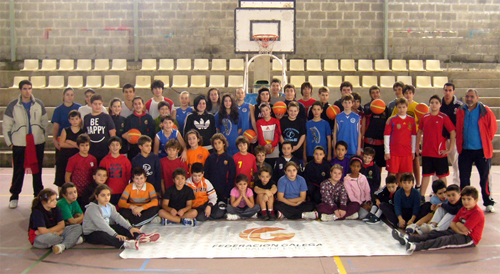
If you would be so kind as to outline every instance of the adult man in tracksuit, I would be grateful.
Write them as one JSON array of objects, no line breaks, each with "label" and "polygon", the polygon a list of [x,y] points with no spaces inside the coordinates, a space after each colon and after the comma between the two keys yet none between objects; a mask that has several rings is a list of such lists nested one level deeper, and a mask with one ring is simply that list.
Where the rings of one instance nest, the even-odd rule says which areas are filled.
[{"label": "adult man in tracksuit", "polygon": [[48,124],[48,118],[46,110],[42,101],[35,99],[32,93],[32,83],[26,80],[24,80],[19,83],[20,94],[19,98],[9,103],[4,114],[3,125],[3,131],[6,144],[12,149],[13,155],[13,172],[12,183],[10,189],[11,196],[9,206],[12,209],[16,208],[18,203],[19,195],[22,189],[25,170],[29,172],[33,173],[33,188],[35,197],[43,189],[42,178],[42,169],[45,141]]},{"label": "adult man in tracksuit", "polygon": [[470,179],[473,162],[475,164],[480,177],[480,183],[483,201],[487,212],[494,212],[494,207],[495,202],[491,195],[491,184],[490,177],[491,159],[493,155],[493,148],[492,141],[497,130],[497,124],[495,116],[489,108],[479,101],[477,90],[473,89],[469,89],[466,94],[465,99],[465,105],[461,106],[457,111],[457,123],[456,127],[457,135],[457,148],[459,155],[460,185],[462,189],[466,186],[470,186]]}]

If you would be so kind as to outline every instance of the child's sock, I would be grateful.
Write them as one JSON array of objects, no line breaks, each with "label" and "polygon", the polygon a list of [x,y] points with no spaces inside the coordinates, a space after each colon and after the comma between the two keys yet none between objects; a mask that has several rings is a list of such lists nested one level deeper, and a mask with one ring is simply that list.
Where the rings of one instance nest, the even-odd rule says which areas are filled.
[{"label": "child's sock", "polygon": [[375,217],[376,215],[379,219],[383,213],[381,209],[377,209],[378,210],[374,213]]},{"label": "child's sock", "polygon": [[372,205],[370,212],[370,213],[375,214],[377,212],[378,208],[376,205]]}]

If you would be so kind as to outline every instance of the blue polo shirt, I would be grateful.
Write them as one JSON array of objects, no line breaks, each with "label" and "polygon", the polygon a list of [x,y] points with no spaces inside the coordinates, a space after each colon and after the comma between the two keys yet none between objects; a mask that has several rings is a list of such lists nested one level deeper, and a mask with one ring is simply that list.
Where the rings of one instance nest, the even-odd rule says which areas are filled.
[{"label": "blue polo shirt", "polygon": [[471,111],[466,107],[464,113],[465,114],[464,119],[464,125],[463,134],[464,138],[463,145],[463,149],[472,150],[478,150],[483,149],[480,133],[479,126],[479,122],[478,124],[480,114],[479,105]]}]

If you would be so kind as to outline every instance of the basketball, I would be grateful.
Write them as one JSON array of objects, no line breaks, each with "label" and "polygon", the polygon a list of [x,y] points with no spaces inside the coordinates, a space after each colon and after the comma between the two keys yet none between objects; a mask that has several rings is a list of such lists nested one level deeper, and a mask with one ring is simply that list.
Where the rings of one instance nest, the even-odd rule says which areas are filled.
[{"label": "basketball", "polygon": [[[267,151],[267,154],[270,154],[274,152],[275,147],[271,147],[273,148],[269,151]],[[267,145],[268,144],[271,144],[273,142],[269,140],[266,140]]]},{"label": "basketball", "polygon": [[429,108],[425,103],[421,103],[416,106],[415,111],[416,116],[420,119],[421,117],[429,112]]},{"label": "basketball", "polygon": [[129,136],[129,143],[132,144],[137,144],[139,138],[142,134],[141,133],[138,129],[131,129],[127,132]]},{"label": "basketball", "polygon": [[335,105],[330,105],[332,106],[329,106],[326,112],[328,118],[332,120],[335,119],[336,115],[337,115],[341,112],[339,107]]},{"label": "basketball", "polygon": [[251,142],[257,135],[255,131],[251,129],[246,130],[243,134],[243,136],[244,136]]},{"label": "basketball", "polygon": [[274,104],[272,108],[275,115],[283,114],[286,113],[287,109],[285,102],[279,101]]},{"label": "basketball", "polygon": [[386,107],[386,105],[384,101],[380,99],[376,99],[375,101],[374,99],[370,105],[370,110],[375,114],[380,114],[384,112]]}]

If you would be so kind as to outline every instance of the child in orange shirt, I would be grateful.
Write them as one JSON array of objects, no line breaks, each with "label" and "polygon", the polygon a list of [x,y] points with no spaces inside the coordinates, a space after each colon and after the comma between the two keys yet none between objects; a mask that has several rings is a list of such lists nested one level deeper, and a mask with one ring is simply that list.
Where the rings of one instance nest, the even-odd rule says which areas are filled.
[{"label": "child in orange shirt", "polygon": [[198,131],[193,128],[186,133],[187,144],[186,146],[188,150],[187,153],[188,179],[191,175],[191,168],[194,163],[198,162],[204,165],[207,158],[210,154],[206,148],[202,147],[203,141],[202,137]]}]

